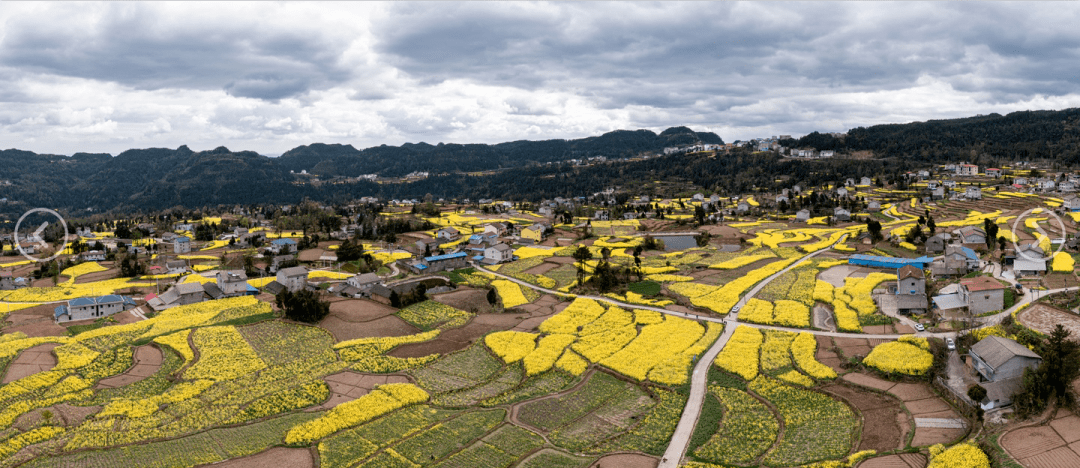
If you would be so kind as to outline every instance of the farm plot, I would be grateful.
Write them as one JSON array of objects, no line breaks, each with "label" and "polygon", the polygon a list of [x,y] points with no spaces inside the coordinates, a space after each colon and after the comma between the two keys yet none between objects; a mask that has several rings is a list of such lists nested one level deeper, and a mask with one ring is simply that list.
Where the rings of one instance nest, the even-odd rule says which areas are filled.
[{"label": "farm plot", "polygon": [[1022,325],[1049,336],[1056,324],[1060,324],[1070,332],[1072,336],[1080,336],[1080,318],[1073,314],[1065,312],[1043,304],[1035,304],[1024,309],[1017,315],[1017,319]]},{"label": "farm plot", "polygon": [[405,408],[354,428],[339,432],[319,443],[318,448],[320,466],[329,468],[348,467],[365,460],[379,450],[420,431],[438,422],[454,416],[458,412],[422,405]]},{"label": "farm plot", "polygon": [[710,386],[708,398],[717,398],[723,407],[724,416],[719,430],[710,437],[707,442],[693,452],[694,456],[707,462],[723,464],[750,465],[775,443],[780,427],[779,422],[771,410],[763,403],[744,391],[718,386]]},{"label": "farm plot", "polygon": [[760,376],[749,384],[749,389],[774,404],[784,423],[784,432],[775,449],[766,456],[765,464],[789,466],[820,460],[838,459],[847,454],[854,443],[859,426],[859,419],[848,406],[823,394],[786,385],[765,376]]},{"label": "farm plot", "polygon": [[1001,446],[1023,466],[1033,468],[1068,466],[1080,466],[1080,450],[1075,442],[1080,440],[1080,417],[1068,411],[1059,411],[1055,418],[1045,425],[1026,427],[1010,431],[999,439]]},{"label": "farm plot", "polygon": [[414,436],[392,446],[393,451],[417,465],[429,464],[433,461],[440,460],[464,446],[486,434],[504,421],[506,416],[506,411],[502,409],[489,410],[468,412],[425,430]]}]

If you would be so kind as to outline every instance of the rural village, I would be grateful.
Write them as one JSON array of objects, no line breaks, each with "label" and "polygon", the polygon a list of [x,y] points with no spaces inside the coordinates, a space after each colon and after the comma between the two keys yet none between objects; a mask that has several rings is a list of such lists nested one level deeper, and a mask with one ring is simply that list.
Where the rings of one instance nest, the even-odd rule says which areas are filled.
[{"label": "rural village", "polygon": [[[995,466],[1050,467],[1080,466],[1080,414],[1047,406],[1045,381],[1023,377],[1064,357],[1038,353],[1065,339],[1080,339],[1080,281],[1077,276],[1080,175],[1026,164],[989,169],[960,162],[887,178],[865,177],[737,197],[694,192],[657,196],[608,188],[590,195],[531,203],[509,200],[383,200],[367,197],[346,205],[241,206],[119,219],[68,219],[70,230],[49,242],[0,233],[0,467],[122,466],[471,467],[901,467],[952,466],[948,460],[992,460]],[[797,158],[830,158],[831,152],[781,148],[764,139],[753,145]],[[59,255],[51,262],[33,262],[23,257]],[[664,151],[717,151],[717,146]]]}]

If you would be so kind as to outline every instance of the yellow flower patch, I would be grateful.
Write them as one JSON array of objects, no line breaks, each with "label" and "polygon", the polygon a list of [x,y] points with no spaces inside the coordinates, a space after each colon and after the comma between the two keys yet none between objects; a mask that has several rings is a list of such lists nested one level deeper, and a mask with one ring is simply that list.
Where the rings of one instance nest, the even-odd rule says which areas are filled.
[{"label": "yellow flower patch", "polygon": [[489,334],[485,337],[485,344],[506,363],[512,363],[521,360],[534,351],[537,334],[514,331],[510,331],[500,331]]},{"label": "yellow flower patch", "polygon": [[796,365],[805,372],[811,376],[818,379],[832,379],[837,377],[837,374],[829,367],[817,361],[814,355],[816,350],[817,342],[814,336],[811,333],[801,332],[793,341],[791,345],[791,352]]},{"label": "yellow flower patch", "polygon": [[691,320],[668,316],[662,323],[644,326],[640,334],[625,347],[599,363],[625,375],[644,381],[652,369],[663,362],[673,359],[697,341],[705,332],[705,328]]},{"label": "yellow flower patch", "polygon": [[744,326],[739,326],[713,362],[720,368],[740,376],[747,381],[753,380],[758,374],[758,358],[760,349],[764,339],[763,334],[755,328]]},{"label": "yellow flower patch", "polygon": [[561,312],[547,319],[538,326],[540,331],[547,333],[576,333],[579,327],[585,326],[598,318],[605,312],[605,308],[594,300],[585,298],[577,298],[567,307]]},{"label": "yellow flower patch", "polygon": [[343,429],[365,422],[402,407],[427,401],[429,396],[425,391],[412,384],[387,384],[378,387],[360,398],[337,406],[319,418],[293,427],[288,432],[285,437],[285,444],[307,444],[323,438]]},{"label": "yellow flower patch", "polygon": [[511,308],[526,304],[529,302],[523,293],[520,286],[516,283],[501,279],[491,281],[491,285],[496,288],[505,308]]},{"label": "yellow flower patch", "polygon": [[527,375],[535,375],[550,370],[557,360],[563,355],[566,348],[575,341],[576,336],[569,334],[556,334],[544,336],[540,339],[537,347],[524,358],[523,362]]},{"label": "yellow flower patch", "polygon": [[893,341],[877,345],[863,361],[863,363],[889,373],[900,373],[912,375],[923,375],[929,370],[933,363],[933,356],[926,350],[912,343],[901,341]]},{"label": "yellow flower patch", "polygon": [[217,326],[197,329],[193,333],[192,340],[199,352],[199,360],[184,372],[184,378],[191,379],[230,380],[266,368],[266,365],[239,332],[233,326]]}]

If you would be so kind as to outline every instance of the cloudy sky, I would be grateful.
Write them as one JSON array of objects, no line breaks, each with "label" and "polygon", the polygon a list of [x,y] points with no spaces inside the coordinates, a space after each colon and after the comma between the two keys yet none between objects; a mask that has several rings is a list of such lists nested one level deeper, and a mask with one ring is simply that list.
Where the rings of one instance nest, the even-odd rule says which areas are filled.
[{"label": "cloudy sky", "polygon": [[408,142],[490,143],[522,139],[579,138],[617,129],[661,129],[679,125],[716,132],[727,141],[772,135],[845,130],[858,126],[1038,109],[1080,107],[1080,3],[859,3],[383,3],[4,3],[0,10],[0,147],[70,155],[78,151],[118,153],[129,148],[189,146],[196,151],[222,146],[274,155],[311,142],[349,143],[359,148]]}]

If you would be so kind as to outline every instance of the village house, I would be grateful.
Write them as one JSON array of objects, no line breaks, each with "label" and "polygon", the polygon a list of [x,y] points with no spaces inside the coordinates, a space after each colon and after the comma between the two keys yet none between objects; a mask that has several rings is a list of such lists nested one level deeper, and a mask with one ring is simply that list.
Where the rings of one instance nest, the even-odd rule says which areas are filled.
[{"label": "village house", "polygon": [[985,171],[985,175],[988,177],[992,177],[997,178],[1002,176],[1002,170],[998,168],[987,168]]},{"label": "village house", "polygon": [[981,228],[970,226],[965,226],[956,231],[962,244],[986,244],[986,232]]},{"label": "village house", "polygon": [[286,238],[272,240],[269,250],[275,254],[279,255],[297,251],[297,244],[294,240]]},{"label": "village house", "polygon": [[962,176],[974,176],[978,175],[978,165],[968,164],[959,164],[956,169],[956,174]]},{"label": "village house", "polygon": [[967,304],[971,314],[976,315],[988,312],[1004,310],[1004,293],[1005,287],[996,280],[990,277],[979,276],[972,278],[965,278],[960,281],[960,290]]},{"label": "village house", "polygon": [[357,289],[366,295],[370,294],[370,290],[376,285],[381,284],[381,279],[374,273],[361,273],[349,278],[346,282],[349,285]]},{"label": "village house", "polygon": [[1042,363],[1042,358],[1026,347],[1010,339],[993,335],[989,335],[971,347],[968,354],[968,363],[977,373],[981,385],[987,392],[986,396],[979,404],[984,411],[1012,404],[1012,397],[1022,389],[1022,377],[1025,369],[1035,369]]},{"label": "village house", "polygon": [[509,227],[506,223],[497,222],[499,223],[489,223],[484,226],[484,234],[493,234],[501,237],[507,235]]},{"label": "village house", "polygon": [[740,201],[737,205],[736,212],[739,213],[745,213],[749,212],[750,206],[746,201]]},{"label": "village house", "polygon": [[106,260],[106,254],[104,251],[96,250],[90,250],[92,251],[87,251],[80,254],[80,258],[84,261],[102,261]]},{"label": "village house", "polygon": [[957,182],[953,180],[944,180],[946,181],[942,181],[942,185],[946,188],[950,188],[951,189],[956,187],[957,186]]},{"label": "village house", "polygon": [[178,260],[166,262],[165,268],[166,270],[166,274],[175,275],[185,274],[189,271],[187,261],[182,259]]},{"label": "village house", "polygon": [[970,186],[965,189],[965,197],[970,200],[982,200],[982,192],[981,188],[977,187],[972,187]]},{"label": "village house", "polygon": [[850,221],[850,212],[845,209],[837,206],[834,210],[833,217],[835,221],[840,222],[846,222]]},{"label": "village house", "polygon": [[784,203],[788,203],[789,202],[789,198],[785,195],[777,195],[775,199],[776,204]]},{"label": "village house", "polygon": [[946,246],[951,242],[951,234],[946,232],[942,232],[929,237],[925,242],[925,249],[926,253],[939,253],[944,251]]},{"label": "village house", "polygon": [[881,210],[881,204],[880,202],[875,200],[871,200],[867,205],[866,211],[871,212],[880,212]]},{"label": "village house", "polygon": [[836,193],[838,197],[847,197],[849,192],[846,188],[840,188],[836,190]]},{"label": "village house", "polygon": [[1066,182],[1062,182],[1058,184],[1058,191],[1064,193],[1069,193],[1077,191],[1077,185],[1075,182],[1067,181]]},{"label": "village house", "polygon": [[423,273],[428,274],[457,269],[467,267],[468,254],[465,252],[458,252],[450,254],[424,257],[418,261],[407,265],[413,273]]},{"label": "village house", "polygon": [[603,221],[607,221],[611,218],[609,218],[609,214],[607,210],[597,210],[594,214],[593,219],[596,220]]},{"label": "village house", "polygon": [[257,291],[247,283],[247,276],[243,270],[230,270],[228,271],[218,271],[216,274],[216,285],[224,297],[232,297],[245,295]]},{"label": "village house", "polygon": [[436,251],[439,247],[440,243],[439,240],[432,238],[425,237],[416,241],[414,244],[417,250],[420,255],[430,255],[430,253]]},{"label": "village house", "polygon": [[928,305],[925,288],[925,278],[923,270],[911,265],[905,265],[897,270],[897,285],[894,299],[896,302],[897,312],[901,314],[923,314],[928,310]]},{"label": "village house", "polygon": [[865,176],[860,179],[860,184],[858,185],[865,186],[869,186],[873,184],[873,180],[869,177],[865,177]]},{"label": "village house", "polygon": [[191,239],[185,236],[181,236],[176,238],[173,245],[174,247],[174,254],[183,254],[191,252]]},{"label": "village house", "polygon": [[546,226],[542,224],[538,223],[522,229],[519,237],[525,240],[531,241],[534,243],[539,243],[543,241],[546,233]]},{"label": "village house", "polygon": [[14,278],[10,271],[0,271],[0,290],[12,290],[16,289]]},{"label": "village house", "polygon": [[439,229],[436,233],[436,238],[441,239],[448,241],[457,241],[460,237],[460,232],[456,228],[450,227]]},{"label": "village house", "polygon": [[932,190],[939,188],[941,184],[940,182],[936,181],[929,181],[931,182],[927,182],[927,189]]},{"label": "village house", "polygon": [[1032,242],[1018,246],[1013,264],[1013,270],[1014,274],[1017,278],[1027,276],[1036,276],[1045,274],[1047,270],[1045,252],[1037,243]]},{"label": "village house", "polygon": [[282,285],[287,290],[294,293],[301,291],[307,285],[308,269],[302,266],[280,269],[276,274],[276,281]]},{"label": "village house", "polygon": [[483,263],[488,264],[497,264],[512,261],[514,257],[514,251],[512,247],[506,244],[496,244],[485,249],[484,254]]},{"label": "village house", "polygon": [[847,178],[845,181],[845,186],[850,187],[852,187],[856,185],[855,179],[853,178]]},{"label": "village house", "polygon": [[158,312],[174,307],[202,302],[206,295],[204,285],[198,282],[184,283],[175,285],[160,295],[148,297],[147,302],[151,309]]},{"label": "village house", "polygon": [[809,209],[803,209],[796,212],[795,222],[801,222],[806,223],[809,219],[811,214]]},{"label": "village house", "polygon": [[940,200],[944,199],[945,191],[944,187],[938,187],[931,190],[931,200]]},{"label": "village house", "polygon": [[64,305],[54,308],[54,318],[56,322],[66,322],[101,318],[136,307],[135,301],[131,297],[116,295],[108,295],[97,297],[83,297],[70,300]]},{"label": "village house", "polygon": [[1071,212],[1076,212],[1080,211],[1080,198],[1073,194],[1064,197],[1062,207],[1065,210]]}]

